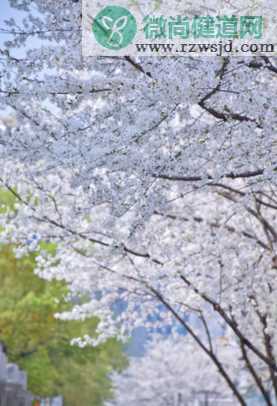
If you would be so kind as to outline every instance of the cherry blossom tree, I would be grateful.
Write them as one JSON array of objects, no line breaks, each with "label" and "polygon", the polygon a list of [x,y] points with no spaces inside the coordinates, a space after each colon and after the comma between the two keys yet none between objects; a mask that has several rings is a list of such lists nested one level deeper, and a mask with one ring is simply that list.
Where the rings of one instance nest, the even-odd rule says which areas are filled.
[{"label": "cherry blossom tree", "polygon": [[[0,106],[13,118],[2,125],[0,134],[1,184],[16,198],[15,210],[1,214],[1,241],[16,244],[18,257],[29,250],[39,250],[36,273],[47,279],[63,279],[68,282],[73,297],[87,293],[88,302],[74,306],[73,312],[57,315],[64,319],[81,319],[93,314],[101,319],[96,340],[86,336],[73,341],[80,346],[95,345],[116,334],[124,340],[135,327],[143,325],[158,331],[171,324],[176,331],[183,328],[191,338],[183,337],[184,358],[194,342],[195,352],[201,351],[240,405],[247,404],[237,379],[241,366],[268,406],[274,404],[268,388],[277,396],[277,358],[276,243],[277,178],[276,141],[277,107],[276,100],[277,68],[276,59],[263,56],[242,58],[238,57],[166,58],[155,57],[81,58],[81,6],[79,1],[60,0],[59,5],[53,0],[10,0],[10,4],[26,15],[20,22],[10,19],[2,30],[9,38],[1,52]],[[229,351],[231,370],[225,363],[214,332],[218,329],[228,333]],[[40,240],[55,242],[59,247],[54,258],[41,249]],[[114,306],[119,300],[125,304],[121,313],[115,312]]]},{"label": "cherry blossom tree", "polygon": [[[146,356],[141,358],[133,357],[129,367],[125,370],[123,374],[112,374],[113,382],[115,389],[115,395],[113,400],[106,402],[107,406],[117,405],[122,406],[127,404],[131,406],[142,405],[164,406],[171,405],[177,406],[186,405],[195,405],[197,401],[200,403],[203,398],[212,405],[217,404],[233,405],[235,401],[231,394],[225,387],[214,366],[210,364],[208,358],[200,351],[195,351],[195,347],[189,337],[186,342],[186,351],[184,351],[184,340],[177,337],[172,338],[155,340],[150,344]],[[223,337],[217,337],[218,347],[225,364],[231,373],[236,373],[232,359],[234,352],[231,353],[227,345],[222,345],[221,341]],[[245,375],[243,368],[237,378],[242,390],[246,390],[248,383],[244,381]],[[232,349],[236,352],[236,348]],[[201,388],[205,388],[204,392]]]}]

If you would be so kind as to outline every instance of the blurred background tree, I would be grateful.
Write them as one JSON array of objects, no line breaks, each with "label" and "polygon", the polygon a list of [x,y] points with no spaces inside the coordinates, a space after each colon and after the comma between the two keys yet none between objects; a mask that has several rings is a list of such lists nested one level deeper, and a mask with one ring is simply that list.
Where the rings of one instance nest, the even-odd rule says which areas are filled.
[{"label": "blurred background tree", "polygon": [[[31,253],[23,258],[17,260],[13,252],[13,247],[1,245],[0,250],[0,340],[4,343],[10,361],[15,362],[28,373],[28,388],[32,393],[44,397],[59,395],[64,397],[65,406],[101,406],[104,401],[112,396],[109,375],[113,370],[120,370],[126,366],[126,359],[122,351],[122,346],[115,338],[96,348],[89,347],[81,348],[70,345],[71,339],[87,334],[94,335],[98,322],[96,318],[91,318],[85,321],[64,321],[54,318],[55,313],[69,309],[71,305],[65,298],[67,294],[67,288],[65,283],[56,281],[49,282],[40,278],[33,273],[35,262],[35,254]],[[14,200],[7,194],[0,192],[0,202],[4,211],[7,205],[11,207]],[[55,250],[54,246],[44,244],[44,249]]]}]

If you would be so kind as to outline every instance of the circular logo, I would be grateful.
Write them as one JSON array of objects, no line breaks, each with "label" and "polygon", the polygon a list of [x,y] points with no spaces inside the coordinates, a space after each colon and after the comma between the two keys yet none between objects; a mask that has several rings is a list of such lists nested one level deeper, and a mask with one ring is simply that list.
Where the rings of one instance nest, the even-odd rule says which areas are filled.
[{"label": "circular logo", "polygon": [[107,6],[99,12],[95,18],[92,26],[92,30],[98,43],[104,47],[115,50],[119,50],[126,47],[131,43],[135,36],[137,32],[137,25],[135,17],[125,8],[118,6]]}]

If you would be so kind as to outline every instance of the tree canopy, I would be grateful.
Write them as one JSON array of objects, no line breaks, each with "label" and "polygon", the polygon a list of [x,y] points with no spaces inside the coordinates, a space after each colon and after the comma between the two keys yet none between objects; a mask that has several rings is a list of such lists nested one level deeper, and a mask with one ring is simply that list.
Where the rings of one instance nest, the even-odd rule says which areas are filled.
[{"label": "tree canopy", "polygon": [[[97,336],[77,335],[74,342],[80,346],[99,345],[115,335],[126,339],[136,326],[150,326],[153,331],[160,331],[170,325],[175,333],[185,330],[192,341],[188,346],[185,336],[183,351],[202,355],[215,369],[240,406],[246,406],[245,387],[253,384],[268,406],[277,398],[277,280],[276,276],[277,240],[276,221],[277,205],[276,112],[277,66],[275,57],[260,55],[249,57],[145,57],[81,58],[81,2],[69,0],[49,0],[10,0],[24,15],[23,21],[7,20],[6,31],[10,36],[1,54],[2,79],[0,90],[0,105],[14,117],[12,123],[6,123],[0,131],[1,185],[12,193],[15,199],[15,213],[6,212],[1,216],[2,242],[16,244],[18,256],[40,247],[40,240],[57,245],[55,255],[39,251],[36,257],[36,272],[48,280],[64,279],[73,297],[87,298],[59,315],[62,320],[86,319],[93,315],[98,317]],[[192,357],[185,370],[200,368],[202,358]],[[121,312],[115,313],[114,308],[119,302],[124,304]],[[213,377],[213,369],[207,366],[206,378]],[[225,363],[225,344],[230,362]],[[234,3],[243,7],[247,0]]]},{"label": "tree canopy", "polygon": [[54,316],[56,312],[68,310],[72,304],[65,300],[68,290],[64,282],[46,282],[33,273],[35,262],[35,254],[30,254],[20,259],[16,259],[11,246],[1,246],[0,253],[0,338],[5,345],[10,360],[15,362],[27,372],[29,388],[34,394],[47,397],[57,395],[64,395],[65,405],[74,406],[78,404],[87,405],[102,405],[104,400],[111,396],[111,386],[108,376],[114,368],[119,370],[125,365],[125,361],[120,343],[112,339],[101,347],[81,349],[70,344],[71,339],[77,336],[85,334],[94,334],[98,321],[93,317],[86,320],[65,321],[57,320]]}]

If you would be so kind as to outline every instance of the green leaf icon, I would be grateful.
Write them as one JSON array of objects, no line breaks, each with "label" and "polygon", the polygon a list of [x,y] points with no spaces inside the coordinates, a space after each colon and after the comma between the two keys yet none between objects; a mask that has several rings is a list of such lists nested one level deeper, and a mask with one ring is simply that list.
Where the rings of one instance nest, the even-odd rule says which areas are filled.
[{"label": "green leaf icon", "polygon": [[130,44],[133,40],[137,32],[137,25],[135,17],[126,9],[122,7],[118,6],[108,6],[103,9],[95,18],[93,23],[92,30],[97,41],[101,45],[106,48],[117,50],[124,48]]}]

